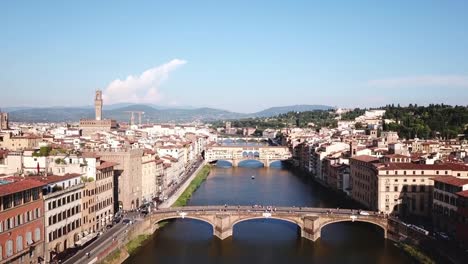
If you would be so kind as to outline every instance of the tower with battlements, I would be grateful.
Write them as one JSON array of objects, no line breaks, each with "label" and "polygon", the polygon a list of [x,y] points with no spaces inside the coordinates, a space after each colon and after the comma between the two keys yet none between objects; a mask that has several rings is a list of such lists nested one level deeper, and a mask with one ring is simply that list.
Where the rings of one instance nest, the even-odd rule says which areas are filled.
[{"label": "tower with battlements", "polygon": [[102,95],[102,91],[100,90],[96,90],[95,95],[95,112],[96,120],[102,120],[102,108],[103,104]]}]

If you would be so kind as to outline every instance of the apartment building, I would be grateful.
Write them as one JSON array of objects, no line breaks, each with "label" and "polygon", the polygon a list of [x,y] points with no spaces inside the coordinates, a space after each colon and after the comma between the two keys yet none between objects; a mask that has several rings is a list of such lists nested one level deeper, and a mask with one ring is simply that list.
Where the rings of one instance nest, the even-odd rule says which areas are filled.
[{"label": "apartment building", "polygon": [[38,263],[44,261],[44,237],[43,233],[44,227],[44,204],[42,198],[42,188],[45,184],[41,182],[20,177],[11,177],[9,178],[4,178],[0,180],[0,263]]},{"label": "apartment building", "polygon": [[[468,166],[448,163],[444,164],[419,164],[404,162],[408,159],[395,158],[393,162],[387,161],[392,158],[379,159],[371,156],[358,156],[350,158],[350,168],[352,183],[351,197],[370,209],[403,216],[413,215],[427,217],[431,216],[432,207],[433,185],[434,185],[433,178],[437,176],[455,176],[466,175],[468,172]],[[399,161],[395,163],[395,159]]]},{"label": "apartment building", "polygon": [[53,261],[59,257],[61,253],[72,247],[75,247],[75,243],[79,238],[79,232],[81,224],[81,196],[84,185],[81,181],[81,174],[71,174],[62,176],[34,176],[28,177],[46,185],[42,188],[44,202],[45,232],[45,252],[44,257],[47,262]]},{"label": "apartment building", "polygon": [[468,190],[468,177],[464,178],[460,178],[452,176],[439,176],[434,178],[433,209],[432,214],[433,218],[433,222],[435,229],[446,232],[454,236],[456,232],[456,224],[458,220],[458,204],[457,200],[459,199],[457,193]]}]

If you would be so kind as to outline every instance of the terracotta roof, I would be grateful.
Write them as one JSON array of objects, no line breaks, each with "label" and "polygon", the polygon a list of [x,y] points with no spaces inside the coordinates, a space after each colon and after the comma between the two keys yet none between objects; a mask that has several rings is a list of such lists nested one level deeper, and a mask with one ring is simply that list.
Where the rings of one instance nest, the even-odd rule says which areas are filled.
[{"label": "terracotta roof", "polygon": [[[6,178],[2,179],[2,182],[6,182],[4,184],[0,184],[0,196],[4,196],[15,193],[35,188],[45,186],[46,184],[42,182],[31,179],[21,178],[23,177],[9,177],[11,178]],[[6,183],[7,181],[11,181],[10,183]]]},{"label": "terracotta roof", "polygon": [[115,166],[119,164],[120,163],[112,162],[105,161],[103,162],[98,166],[95,168],[99,170]]},{"label": "terracotta roof", "polygon": [[440,176],[432,178],[435,181],[440,182],[451,185],[460,187],[468,184],[468,179],[464,178],[466,179],[459,178],[452,176]]},{"label": "terracotta roof", "polygon": [[466,191],[457,192],[456,194],[460,196],[468,198],[468,190],[464,190]]},{"label": "terracotta roof", "polygon": [[379,170],[442,170],[463,171],[468,171],[468,166],[464,165],[451,163],[435,164],[429,164],[407,163],[388,163],[379,167]]},{"label": "terracotta roof", "polygon": [[358,156],[351,157],[351,159],[352,159],[365,162],[372,162],[379,161],[379,159],[375,157],[367,155],[362,155]]}]

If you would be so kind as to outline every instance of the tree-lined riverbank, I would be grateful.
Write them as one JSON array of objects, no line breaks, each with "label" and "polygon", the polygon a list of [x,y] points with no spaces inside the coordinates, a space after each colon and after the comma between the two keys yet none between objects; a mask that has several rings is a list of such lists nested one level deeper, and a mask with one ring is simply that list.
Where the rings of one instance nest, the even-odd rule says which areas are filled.
[{"label": "tree-lined riverbank", "polygon": [[202,183],[204,181],[205,181],[209,174],[211,170],[211,165],[204,165],[202,169],[198,172],[196,176],[191,182],[189,185],[181,195],[174,203],[171,207],[176,207],[185,206],[190,199],[192,195]]}]

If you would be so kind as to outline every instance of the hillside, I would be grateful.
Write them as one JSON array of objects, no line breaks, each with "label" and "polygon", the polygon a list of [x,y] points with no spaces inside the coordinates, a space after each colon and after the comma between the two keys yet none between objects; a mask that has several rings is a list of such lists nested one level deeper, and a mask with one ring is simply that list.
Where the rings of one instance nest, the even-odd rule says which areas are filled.
[{"label": "hillside", "polygon": [[267,117],[274,116],[290,112],[302,112],[318,110],[326,110],[333,109],[334,107],[323,105],[294,105],[292,106],[272,107],[259,112],[255,113],[252,114],[253,117]]},{"label": "hillside", "polygon": [[[104,107],[103,113],[104,117],[120,121],[129,122],[131,114],[126,111],[141,111],[146,112],[142,118],[142,122],[177,122],[206,121],[236,119],[254,117],[268,117],[290,112],[298,112],[328,109],[332,107],[320,105],[301,105],[278,107],[270,108],[256,113],[246,114],[211,108],[200,108],[188,109],[166,108],[143,104],[128,104],[124,103]],[[28,122],[76,122],[83,118],[94,118],[94,109],[88,105],[84,107],[61,107],[39,108],[32,108],[9,111],[11,121]],[[138,115],[135,115],[135,120],[138,120]]]}]

